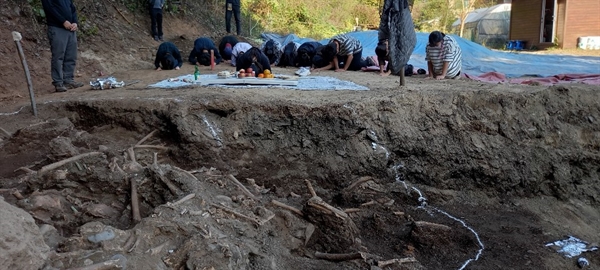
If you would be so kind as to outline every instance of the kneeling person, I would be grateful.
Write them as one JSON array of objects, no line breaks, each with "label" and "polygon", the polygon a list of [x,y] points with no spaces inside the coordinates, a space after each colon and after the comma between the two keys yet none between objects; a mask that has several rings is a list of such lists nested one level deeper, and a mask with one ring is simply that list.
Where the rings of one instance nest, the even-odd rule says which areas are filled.
[{"label": "kneeling person", "polygon": [[378,61],[378,65],[380,69],[380,72],[379,72],[381,76],[387,76],[392,73],[388,66],[387,68],[386,62],[390,63],[389,62],[389,51],[388,40],[383,40],[378,43],[376,48],[375,51]]},{"label": "kneeling person", "polygon": [[458,79],[460,76],[460,72],[462,65],[462,54],[461,49],[456,41],[452,37],[448,36],[443,33],[438,31],[434,31],[429,36],[429,43],[426,48],[426,59],[428,66],[429,78],[435,78],[439,80],[446,78],[451,79]]},{"label": "kneeling person", "polygon": [[[321,54],[324,60],[329,61],[329,64],[323,67],[314,70],[328,70],[333,68],[337,72],[342,72],[348,70],[352,70],[354,71],[359,70],[367,65],[362,58],[362,45],[358,39],[345,34],[340,34],[332,38],[326,46],[322,49]],[[340,63],[345,64],[340,67]]]},{"label": "kneeling person", "polygon": [[159,47],[156,54],[155,63],[155,67],[157,71],[164,70],[180,69],[183,63],[179,49],[171,42],[163,42]]},{"label": "kneeling person", "polygon": [[212,50],[214,57],[214,63],[219,64],[222,60],[221,55],[214,42],[209,38],[203,37],[195,40],[193,49],[190,54],[188,59],[191,64],[208,66],[211,65],[211,61],[210,54]]},{"label": "kneeling person", "polygon": [[258,74],[262,73],[267,69],[271,69],[270,65],[269,60],[265,54],[259,49],[255,47],[252,47],[241,55],[238,58],[236,62],[236,70],[238,71],[243,69],[252,68],[255,73],[255,76],[258,76]]}]

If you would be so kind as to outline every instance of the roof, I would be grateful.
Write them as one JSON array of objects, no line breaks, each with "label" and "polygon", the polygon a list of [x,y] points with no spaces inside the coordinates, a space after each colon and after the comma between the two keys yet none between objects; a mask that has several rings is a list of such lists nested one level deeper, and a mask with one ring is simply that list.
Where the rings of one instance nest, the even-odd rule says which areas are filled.
[{"label": "roof", "polygon": [[[500,4],[490,7],[477,9],[469,13],[465,19],[465,23],[475,22],[479,21],[483,19],[505,19],[505,15],[501,14],[504,12],[510,13],[511,9],[511,3],[503,3],[505,4]],[[460,18],[452,24],[452,27],[458,26],[460,23]]]}]

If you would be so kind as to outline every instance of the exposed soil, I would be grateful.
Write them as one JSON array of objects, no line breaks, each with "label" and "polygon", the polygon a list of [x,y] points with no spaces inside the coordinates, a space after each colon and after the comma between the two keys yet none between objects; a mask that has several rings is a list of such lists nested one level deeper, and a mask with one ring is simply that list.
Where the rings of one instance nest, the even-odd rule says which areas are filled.
[{"label": "exposed soil", "polygon": [[[152,71],[152,52],[131,49],[134,45],[157,47],[144,33],[116,31],[128,38],[104,35],[96,40],[115,38],[114,45],[82,41],[79,64],[82,82],[96,77],[100,70],[132,84],[124,88],[99,91],[86,87],[61,94],[50,93],[46,50],[33,65],[39,117],[32,117],[25,90],[17,81],[19,70],[3,67],[0,125],[8,134],[0,133],[0,193],[9,204],[0,203],[1,219],[11,225],[0,228],[0,255],[13,259],[2,269],[66,269],[103,263],[130,269],[462,269],[577,269],[576,258],[566,258],[544,244],[573,235],[598,246],[600,215],[600,94],[595,86],[572,84],[551,87],[483,84],[471,81],[434,81],[416,77],[407,78],[407,86],[399,89],[397,76],[382,78],[373,73],[347,72],[323,72],[317,75],[333,76],[370,87],[370,91],[301,91],[273,88],[237,88],[195,87],[167,90],[146,88],[148,84],[193,71],[187,63],[180,71]],[[173,18],[170,37],[185,52],[194,35],[193,26]],[[352,254],[354,259],[335,262],[319,258],[321,254]],[[590,261],[590,269],[600,269],[600,257],[597,251],[582,254]],[[59,166],[50,165],[88,152],[86,156]],[[203,67],[204,74],[232,68],[221,64],[213,71]],[[274,68],[274,74],[291,74],[296,70]],[[98,14],[120,18],[112,8]],[[27,51],[46,45],[28,42]],[[130,48],[131,59],[125,58],[124,48]],[[390,259],[406,259],[410,262],[394,263]],[[113,22],[127,30],[127,24]],[[282,208],[281,203],[298,210]]]}]

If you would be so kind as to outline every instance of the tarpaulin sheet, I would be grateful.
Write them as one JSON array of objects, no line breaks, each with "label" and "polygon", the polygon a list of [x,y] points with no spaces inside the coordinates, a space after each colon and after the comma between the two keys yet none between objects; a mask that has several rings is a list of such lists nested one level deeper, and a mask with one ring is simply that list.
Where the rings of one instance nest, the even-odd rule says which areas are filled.
[{"label": "tarpaulin sheet", "polygon": [[[341,80],[333,77],[323,76],[308,76],[306,77],[299,77],[297,86],[261,85],[235,85],[215,84],[216,87],[235,88],[285,88],[299,90],[318,90],[322,91],[339,90],[346,90],[365,91],[370,89],[366,87],[349,81]],[[150,88],[168,88],[173,89],[195,85],[193,75],[183,75],[176,78],[167,79],[148,86]],[[216,79],[218,75],[214,75],[200,75],[200,79],[205,78]]]},{"label": "tarpaulin sheet", "polygon": [[[451,35],[458,43],[462,50],[462,72],[478,76],[485,73],[492,72],[502,73],[508,78],[527,76],[549,77],[559,74],[600,74],[600,57],[586,56],[577,56],[523,53],[518,51],[495,51],[457,36]],[[409,62],[416,68],[426,68],[425,55],[425,48],[428,41],[429,33],[417,33],[417,43]],[[377,44],[377,31],[372,30],[368,31],[346,33],[360,40],[363,46],[363,57],[375,55],[375,48]],[[262,34],[263,40],[274,39],[278,41],[284,46],[290,41],[302,43],[313,39],[301,38],[292,34],[284,36],[276,34]],[[318,41],[327,45],[328,39]]]}]

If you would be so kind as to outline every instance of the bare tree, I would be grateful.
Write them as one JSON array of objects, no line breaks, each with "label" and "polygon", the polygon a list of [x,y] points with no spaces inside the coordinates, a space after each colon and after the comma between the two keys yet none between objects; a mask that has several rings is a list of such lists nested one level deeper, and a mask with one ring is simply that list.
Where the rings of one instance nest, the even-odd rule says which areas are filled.
[{"label": "bare tree", "polygon": [[[460,21],[460,26],[459,37],[463,37],[464,28],[468,14],[474,10],[474,7],[482,0],[456,0],[457,3],[458,1],[456,8],[457,15]],[[448,0],[454,2],[455,0]]]}]

